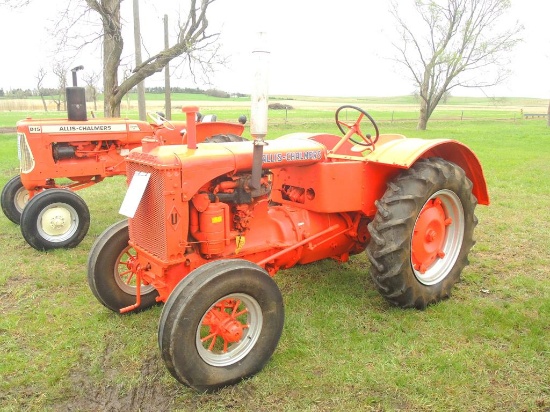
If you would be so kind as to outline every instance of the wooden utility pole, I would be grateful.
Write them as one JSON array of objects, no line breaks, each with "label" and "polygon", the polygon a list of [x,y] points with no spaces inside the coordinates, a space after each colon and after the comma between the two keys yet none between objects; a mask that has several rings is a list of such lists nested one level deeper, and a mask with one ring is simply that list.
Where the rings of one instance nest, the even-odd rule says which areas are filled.
[{"label": "wooden utility pole", "polygon": [[[139,8],[139,0],[133,0],[134,33],[135,53],[135,61],[136,67],[140,66],[142,62],[141,49],[141,35],[140,31]],[[146,120],[145,88],[144,81],[142,81],[137,84],[138,99],[138,103],[139,119],[143,121]]]},{"label": "wooden utility pole", "polygon": [[[167,63],[165,67],[165,114],[167,119],[171,120],[171,99],[170,80],[169,63]],[[168,17],[165,13],[164,18],[164,40],[165,50],[169,49],[168,28]]]}]

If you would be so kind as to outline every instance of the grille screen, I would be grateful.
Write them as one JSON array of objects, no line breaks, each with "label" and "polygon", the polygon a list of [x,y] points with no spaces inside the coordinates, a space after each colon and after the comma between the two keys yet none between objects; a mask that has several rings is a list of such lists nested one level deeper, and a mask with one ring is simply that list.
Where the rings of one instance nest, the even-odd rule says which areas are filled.
[{"label": "grille screen", "polygon": [[35,163],[34,158],[28,144],[26,137],[24,133],[18,133],[18,141],[17,139],[18,147],[18,152],[20,163],[20,167],[21,173],[30,173],[34,169]]},{"label": "grille screen", "polygon": [[136,171],[152,173],[143,196],[135,215],[129,222],[130,238],[138,245],[160,259],[164,260],[168,260],[167,242],[166,235],[164,184],[164,176],[162,172],[150,166],[131,162],[127,162],[127,176],[129,184],[133,176]]}]

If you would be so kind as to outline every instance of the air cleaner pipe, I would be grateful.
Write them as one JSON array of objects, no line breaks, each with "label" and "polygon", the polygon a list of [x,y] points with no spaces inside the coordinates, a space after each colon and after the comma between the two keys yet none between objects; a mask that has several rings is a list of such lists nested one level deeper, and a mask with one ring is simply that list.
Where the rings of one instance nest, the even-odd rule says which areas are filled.
[{"label": "air cleaner pipe", "polygon": [[267,134],[268,108],[268,81],[269,53],[267,50],[267,36],[265,32],[260,32],[258,36],[258,43],[252,53],[255,63],[255,70],[253,88],[251,96],[251,134],[253,138],[253,161],[250,186],[253,190],[258,190],[261,186],[261,181],[263,158],[263,146],[267,144],[264,139]]}]

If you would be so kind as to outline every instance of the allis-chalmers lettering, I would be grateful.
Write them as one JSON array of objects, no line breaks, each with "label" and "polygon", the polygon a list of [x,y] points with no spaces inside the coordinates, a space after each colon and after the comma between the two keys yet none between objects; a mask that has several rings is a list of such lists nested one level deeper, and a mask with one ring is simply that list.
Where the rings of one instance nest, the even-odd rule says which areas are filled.
[{"label": "allis-chalmers lettering", "polygon": [[112,127],[111,125],[78,125],[74,126],[60,126],[59,129],[60,132],[74,132],[101,131],[109,131],[113,128]]},{"label": "allis-chalmers lettering", "polygon": [[321,160],[322,156],[321,150],[314,151],[303,151],[283,153],[264,154],[262,159],[264,163],[275,163],[287,161],[317,160]]}]

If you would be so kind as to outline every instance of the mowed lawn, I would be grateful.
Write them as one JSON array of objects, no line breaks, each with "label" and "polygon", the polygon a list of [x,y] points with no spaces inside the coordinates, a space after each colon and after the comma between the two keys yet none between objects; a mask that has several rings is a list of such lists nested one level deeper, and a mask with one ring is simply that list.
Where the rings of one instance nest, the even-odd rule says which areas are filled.
[{"label": "mowed lawn", "polygon": [[[275,278],[283,293],[286,316],[284,331],[278,347],[268,365],[257,376],[214,394],[198,394],[176,382],[163,365],[157,345],[157,329],[161,306],[140,313],[122,316],[106,310],[93,296],[86,281],[86,261],[93,241],[111,224],[123,218],[117,213],[125,192],[124,177],[112,178],[80,192],[90,208],[92,223],[86,239],[75,249],[38,252],[25,243],[17,226],[0,213],[0,411],[154,411],[161,410],[206,411],[549,411],[550,401],[550,131],[544,120],[524,120],[503,114],[509,120],[432,121],[425,132],[416,131],[414,122],[390,122],[392,112],[380,111],[380,132],[427,138],[450,137],[469,145],[482,161],[492,205],[477,207],[479,222],[475,232],[476,243],[461,282],[454,288],[452,298],[422,311],[392,308],[376,291],[370,280],[370,265],[364,253],[343,264],[328,260],[279,272]],[[337,133],[332,111],[316,111],[314,116],[273,122],[268,138],[296,131],[322,131]],[[0,134],[0,188],[18,172],[15,134]],[[227,118],[233,118],[239,110],[228,111]]]}]

